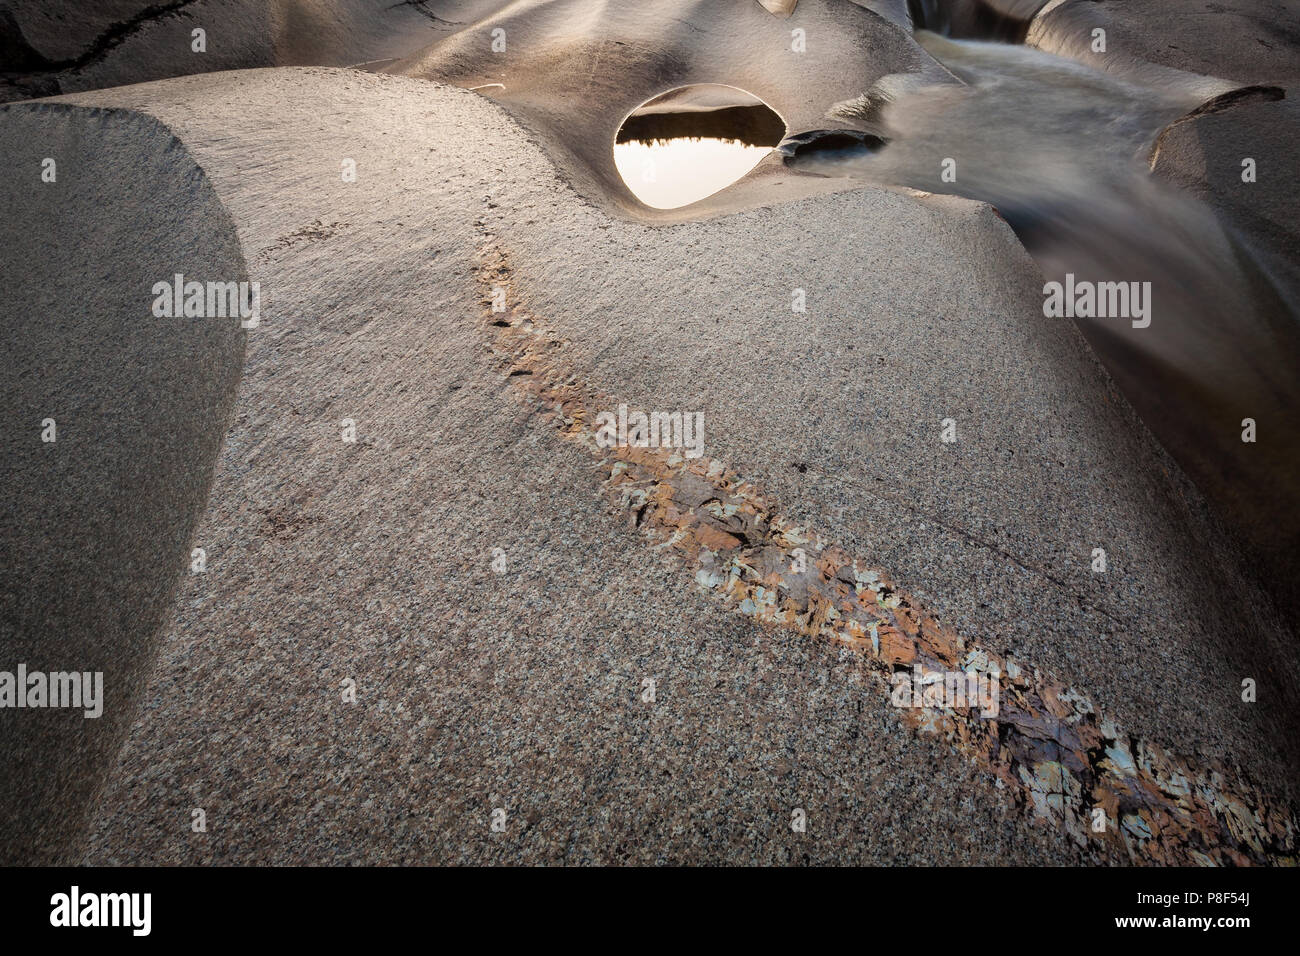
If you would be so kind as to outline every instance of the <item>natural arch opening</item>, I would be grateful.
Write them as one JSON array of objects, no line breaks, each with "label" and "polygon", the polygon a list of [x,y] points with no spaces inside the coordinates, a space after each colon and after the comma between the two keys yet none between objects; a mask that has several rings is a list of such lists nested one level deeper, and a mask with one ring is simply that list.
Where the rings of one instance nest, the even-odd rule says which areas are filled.
[{"label": "natural arch opening", "polygon": [[616,167],[631,192],[647,206],[662,209],[677,208],[701,200],[731,185],[752,170],[783,138],[787,129],[779,115],[760,99],[742,90],[719,84],[698,84],[673,90],[648,100],[630,114],[619,128],[613,149]]}]

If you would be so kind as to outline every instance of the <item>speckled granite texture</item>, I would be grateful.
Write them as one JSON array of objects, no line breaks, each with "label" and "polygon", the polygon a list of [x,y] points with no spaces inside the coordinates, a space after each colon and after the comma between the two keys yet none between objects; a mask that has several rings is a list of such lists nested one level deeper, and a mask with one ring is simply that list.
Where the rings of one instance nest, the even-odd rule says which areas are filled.
[{"label": "speckled granite texture", "polygon": [[[106,716],[0,710],[0,861],[130,864],[591,863],[1129,863],[1130,855],[1025,812],[1025,797],[978,752],[916,729],[862,653],[732,608],[610,488],[611,469],[557,431],[554,408],[535,401],[484,306],[484,255],[509,257],[511,308],[545,321],[566,377],[613,403],[704,413],[706,453],[759,488],[774,517],[824,533],[892,581],[944,634],[1048,675],[1035,686],[1075,688],[1130,734],[1194,767],[1227,766],[1293,815],[1297,660],[1294,637],[1196,491],[1143,427],[1072,324],[1042,318],[1042,275],[998,212],[983,203],[801,174],[769,156],[743,183],[684,211],[646,213],[615,178],[607,144],[640,85],[705,81],[733,35],[786,39],[785,4],[740,3],[711,39],[699,3],[650,3],[597,21],[585,1],[509,6],[513,80],[485,96],[442,84],[495,82],[472,35],[363,71],[314,67],[215,72],[0,107],[0,150],[27,171],[58,155],[58,187],[9,176],[0,243],[6,304],[5,455],[3,670],[14,662],[106,672]],[[907,34],[905,5],[804,0],[796,16],[842,55],[767,74],[743,55],[726,67],[800,126],[892,71],[953,81]],[[221,66],[411,53],[380,25],[349,41],[356,3],[275,5],[273,38],[225,50]],[[1209,179],[1241,121],[1267,127],[1282,108],[1261,104],[1171,127],[1155,167],[1271,241],[1292,231],[1281,217],[1219,197]],[[176,272],[261,283],[261,326],[151,316],[151,284]],[[143,29],[67,81],[68,88],[154,76],[130,65]],[[414,6],[387,15],[439,37],[494,5],[464,0],[432,20]],[[1109,4],[1054,4],[1029,36],[1067,38],[1082,13],[1127,17]],[[649,8],[681,14],[661,50]],[[1248,58],[1234,46],[1213,76],[1237,80]],[[617,77],[567,68],[605,50]],[[49,406],[62,431],[54,448],[37,441]],[[296,47],[283,11],[303,7]],[[1242,678],[1258,680],[1258,703],[1242,703]],[[190,10],[155,36],[184,36]],[[30,40],[61,50],[48,22]],[[1108,572],[1092,572],[1095,547],[1107,549]],[[190,573],[191,548],[206,553],[204,573]],[[243,23],[245,5],[209,6]],[[938,440],[949,417],[959,440]]]}]

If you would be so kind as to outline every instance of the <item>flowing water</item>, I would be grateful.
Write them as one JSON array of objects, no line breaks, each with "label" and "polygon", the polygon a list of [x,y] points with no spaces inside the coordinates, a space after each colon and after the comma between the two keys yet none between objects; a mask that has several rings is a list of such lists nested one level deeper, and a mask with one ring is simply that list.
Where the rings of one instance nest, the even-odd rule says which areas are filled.
[{"label": "flowing water", "polygon": [[[1151,324],[1140,329],[1124,318],[1075,319],[1139,414],[1227,520],[1268,561],[1261,578],[1291,583],[1300,528],[1299,434],[1295,422],[1300,396],[1300,322],[1296,310],[1295,263],[1267,259],[1198,200],[1150,175],[1149,153],[1159,130],[1203,101],[1197,92],[1136,84],[1039,50],[1015,44],[952,39],[919,30],[917,39],[964,84],[927,86],[857,110],[888,143],[877,151],[829,152],[798,161],[799,168],[988,201],[1004,216],[1051,281],[1150,282]],[[1259,442],[1242,443],[1244,418],[1257,421]]]}]

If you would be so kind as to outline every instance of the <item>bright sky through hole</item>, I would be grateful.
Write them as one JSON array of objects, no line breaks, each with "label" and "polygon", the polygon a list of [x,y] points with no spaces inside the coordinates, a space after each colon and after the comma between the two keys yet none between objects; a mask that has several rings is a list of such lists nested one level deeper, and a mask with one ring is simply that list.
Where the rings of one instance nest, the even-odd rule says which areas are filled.
[{"label": "bright sky through hole", "polygon": [[741,178],[771,151],[771,147],[750,146],[734,140],[677,138],[653,145],[632,141],[614,145],[614,155],[617,169],[634,195],[648,206],[664,209],[680,207],[707,197]]}]

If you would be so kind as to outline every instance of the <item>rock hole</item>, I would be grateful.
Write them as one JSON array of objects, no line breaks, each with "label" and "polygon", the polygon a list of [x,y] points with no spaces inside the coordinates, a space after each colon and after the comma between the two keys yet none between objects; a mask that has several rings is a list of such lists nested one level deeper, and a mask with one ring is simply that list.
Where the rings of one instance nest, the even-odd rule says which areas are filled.
[{"label": "rock hole", "polygon": [[629,189],[644,205],[660,209],[677,208],[701,200],[731,185],[753,169],[783,138],[787,129],[780,116],[757,97],[737,88],[716,84],[698,84],[672,90],[646,101],[623,121],[613,147],[616,167]]}]

